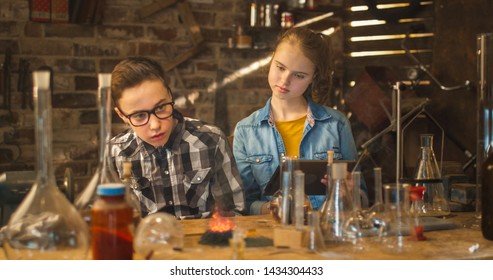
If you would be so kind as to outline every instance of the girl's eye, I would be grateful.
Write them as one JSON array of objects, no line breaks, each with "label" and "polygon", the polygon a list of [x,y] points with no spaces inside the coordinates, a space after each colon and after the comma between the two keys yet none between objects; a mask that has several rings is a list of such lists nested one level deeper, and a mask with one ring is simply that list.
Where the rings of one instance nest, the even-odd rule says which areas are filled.
[{"label": "girl's eye", "polygon": [[304,79],[305,77],[305,75],[301,74],[296,74],[295,77],[297,77],[299,79]]}]

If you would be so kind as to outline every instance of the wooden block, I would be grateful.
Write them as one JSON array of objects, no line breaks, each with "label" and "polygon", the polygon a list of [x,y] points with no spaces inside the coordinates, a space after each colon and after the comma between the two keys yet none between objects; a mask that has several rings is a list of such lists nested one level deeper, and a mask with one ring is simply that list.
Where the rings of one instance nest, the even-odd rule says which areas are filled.
[{"label": "wooden block", "polygon": [[298,230],[293,227],[284,227],[280,228],[274,228],[273,237],[275,247],[286,247],[298,249],[300,248],[304,248],[303,243],[304,236],[305,232],[304,230]]}]

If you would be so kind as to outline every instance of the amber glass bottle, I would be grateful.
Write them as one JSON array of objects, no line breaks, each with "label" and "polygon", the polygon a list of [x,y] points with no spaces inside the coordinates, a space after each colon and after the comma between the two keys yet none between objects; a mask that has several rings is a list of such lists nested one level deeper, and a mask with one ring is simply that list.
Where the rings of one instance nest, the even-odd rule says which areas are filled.
[{"label": "amber glass bottle", "polygon": [[98,260],[129,260],[133,259],[133,236],[132,232],[133,210],[125,198],[125,185],[116,183],[98,185],[97,192],[98,198],[91,209],[92,217],[92,222],[91,226],[92,232],[92,245],[93,259]]},{"label": "amber glass bottle", "polygon": [[493,240],[493,182],[493,153],[490,153],[486,160],[484,162],[482,167],[481,198],[481,229],[483,237],[489,240]]}]

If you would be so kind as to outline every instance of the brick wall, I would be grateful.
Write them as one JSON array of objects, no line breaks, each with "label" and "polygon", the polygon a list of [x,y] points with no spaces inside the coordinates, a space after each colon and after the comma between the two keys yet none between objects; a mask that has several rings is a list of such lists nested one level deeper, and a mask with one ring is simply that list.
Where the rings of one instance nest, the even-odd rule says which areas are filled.
[{"label": "brick wall", "polygon": [[[75,183],[79,190],[83,188],[96,168],[97,162],[99,128],[96,104],[97,100],[97,74],[111,71],[115,64],[124,57],[134,55],[145,55],[159,60],[164,65],[191,45],[190,33],[181,22],[178,10],[173,7],[168,8],[143,19],[138,18],[136,10],[156,0],[106,0],[101,24],[40,23],[29,20],[29,0],[1,0],[0,5],[0,63],[4,62],[6,50],[11,48],[11,108],[0,107],[0,172],[16,170],[31,170],[35,168],[34,126],[33,111],[29,106],[22,108],[22,95],[17,86],[20,59],[28,60],[31,71],[42,66],[50,66],[54,72],[53,103],[53,150],[57,180],[61,181],[66,166],[74,170]],[[221,79],[269,54],[268,50],[236,50],[227,48],[227,39],[232,33],[232,25],[244,23],[246,15],[246,2],[242,0],[190,1],[194,19],[198,23],[206,44],[200,52],[168,72],[168,79],[176,97],[182,97],[182,113],[219,125],[227,134],[231,134],[237,121],[264,104],[270,94],[267,84],[265,67],[255,71],[224,86],[214,87],[214,83],[221,84]],[[123,128],[118,118],[113,115],[114,134]],[[4,104],[3,96],[0,96],[0,104]]]}]

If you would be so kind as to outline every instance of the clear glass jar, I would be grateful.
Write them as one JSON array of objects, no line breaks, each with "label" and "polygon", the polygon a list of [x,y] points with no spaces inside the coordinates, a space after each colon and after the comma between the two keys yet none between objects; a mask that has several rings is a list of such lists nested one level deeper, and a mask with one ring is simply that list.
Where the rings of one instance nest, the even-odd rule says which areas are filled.
[{"label": "clear glass jar", "polygon": [[33,71],[33,97],[35,108],[35,132],[37,156],[36,161],[36,180],[28,194],[13,214],[5,230],[5,241],[4,248],[8,259],[86,259],[89,247],[89,229],[79,213],[58,188],[54,174],[52,151],[52,127],[51,104],[50,71]]}]

